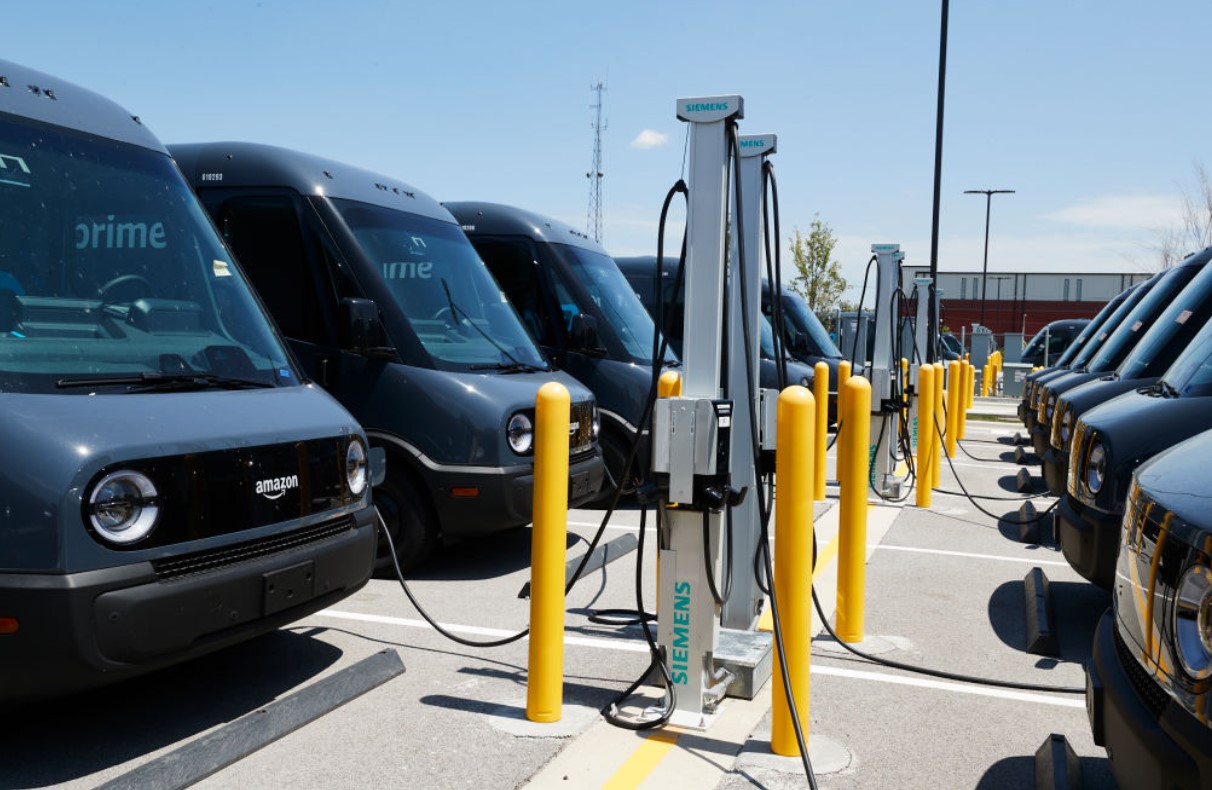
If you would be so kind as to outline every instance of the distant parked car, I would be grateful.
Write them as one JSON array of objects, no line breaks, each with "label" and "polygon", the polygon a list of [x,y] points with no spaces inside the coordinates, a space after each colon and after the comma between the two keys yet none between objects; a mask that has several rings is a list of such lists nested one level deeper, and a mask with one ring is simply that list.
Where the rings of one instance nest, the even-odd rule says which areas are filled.
[{"label": "distant parked car", "polygon": [[1019,362],[1035,366],[1048,367],[1055,364],[1074,340],[1091,321],[1086,318],[1064,319],[1051,322],[1041,329],[1028,343],[1023,350]]},{"label": "distant parked car", "polygon": [[939,337],[939,342],[938,359],[945,361],[963,359],[968,350],[958,338],[951,334],[941,334]]}]

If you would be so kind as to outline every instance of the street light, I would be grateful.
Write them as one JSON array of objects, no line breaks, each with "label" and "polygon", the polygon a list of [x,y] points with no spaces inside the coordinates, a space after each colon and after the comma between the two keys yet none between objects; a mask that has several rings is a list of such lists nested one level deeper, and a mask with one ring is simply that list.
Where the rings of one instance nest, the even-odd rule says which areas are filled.
[{"label": "street light", "polygon": [[981,314],[980,321],[981,325],[985,326],[985,302],[988,250],[989,226],[991,199],[992,194],[1013,194],[1016,190],[993,189],[989,190],[966,190],[963,194],[985,194],[987,202],[984,254],[984,261],[982,270],[981,291]]}]

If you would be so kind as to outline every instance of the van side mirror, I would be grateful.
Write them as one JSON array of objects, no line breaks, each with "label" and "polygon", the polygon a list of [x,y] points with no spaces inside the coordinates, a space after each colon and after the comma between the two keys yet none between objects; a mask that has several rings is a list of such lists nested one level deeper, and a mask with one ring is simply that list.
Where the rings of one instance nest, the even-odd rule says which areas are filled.
[{"label": "van side mirror", "polygon": [[791,349],[793,353],[801,355],[807,355],[810,351],[807,335],[802,333],[798,333],[794,337],[791,344]]},{"label": "van side mirror", "polygon": [[339,343],[342,348],[371,358],[394,358],[396,353],[395,348],[389,345],[377,306],[373,300],[347,297],[342,299],[339,306]]},{"label": "van side mirror", "polygon": [[570,350],[590,354],[599,354],[604,352],[601,341],[596,317],[583,313],[579,313],[573,317],[570,325],[569,340]]}]

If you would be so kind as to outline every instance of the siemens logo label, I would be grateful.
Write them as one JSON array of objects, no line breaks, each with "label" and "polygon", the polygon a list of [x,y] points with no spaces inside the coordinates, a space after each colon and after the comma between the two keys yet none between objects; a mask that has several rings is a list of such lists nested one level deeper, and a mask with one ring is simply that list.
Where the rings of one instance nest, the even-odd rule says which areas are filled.
[{"label": "siemens logo label", "polygon": [[257,481],[255,489],[256,493],[263,496],[268,499],[273,500],[281,498],[289,490],[298,488],[299,484],[297,475],[291,475],[282,477],[273,478]]},{"label": "siemens logo label", "polygon": [[765,148],[765,140],[761,139],[747,140],[742,139],[739,145],[743,148]]},{"label": "siemens logo label", "polygon": [[687,581],[678,581],[674,587],[675,596],[674,600],[672,649],[670,655],[671,680],[678,685],[687,685],[688,679],[690,652],[689,648],[690,602],[691,584]]},{"label": "siemens logo label", "polygon": [[718,103],[689,103],[685,105],[685,112],[704,112],[726,110],[730,109],[729,102],[722,102]]}]

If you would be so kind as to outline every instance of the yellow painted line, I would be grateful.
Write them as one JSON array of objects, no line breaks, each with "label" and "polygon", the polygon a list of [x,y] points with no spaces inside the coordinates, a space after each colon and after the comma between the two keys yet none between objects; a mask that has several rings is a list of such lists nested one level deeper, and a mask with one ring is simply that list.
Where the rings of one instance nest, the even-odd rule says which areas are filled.
[{"label": "yellow painted line", "polygon": [[654,732],[646,737],[644,741],[619,769],[602,786],[602,790],[631,790],[639,786],[673,747],[677,744],[679,732]]},{"label": "yellow painted line", "polygon": [[[823,569],[836,557],[839,546],[840,533],[837,533],[818,556],[812,576],[814,582]],[[766,607],[760,616],[757,626],[757,631],[773,632],[773,611],[771,607]]]}]

